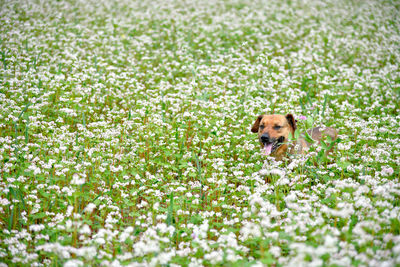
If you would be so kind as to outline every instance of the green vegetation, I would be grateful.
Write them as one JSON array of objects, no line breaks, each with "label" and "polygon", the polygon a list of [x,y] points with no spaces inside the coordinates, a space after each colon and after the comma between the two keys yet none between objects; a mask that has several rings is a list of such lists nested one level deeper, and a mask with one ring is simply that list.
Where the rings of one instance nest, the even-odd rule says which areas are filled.
[{"label": "green vegetation", "polygon": [[[399,101],[400,91],[400,5],[394,1],[231,1],[72,1],[0,1],[0,230],[0,261],[11,266],[121,266],[367,266],[394,266],[400,264],[400,184],[399,177],[400,127]],[[331,126],[340,132],[332,154],[325,156],[332,140],[313,146],[308,154],[293,156],[288,161],[276,162],[262,153],[256,135],[249,131],[257,115],[265,113],[292,114],[298,119],[298,129],[303,132],[312,126]]]}]

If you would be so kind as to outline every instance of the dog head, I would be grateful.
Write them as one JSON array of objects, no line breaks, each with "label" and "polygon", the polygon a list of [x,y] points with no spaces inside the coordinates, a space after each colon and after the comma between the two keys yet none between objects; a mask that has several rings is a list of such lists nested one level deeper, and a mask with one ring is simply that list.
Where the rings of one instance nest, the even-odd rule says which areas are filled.
[{"label": "dog head", "polygon": [[294,137],[294,133],[296,129],[296,121],[292,114],[282,115],[272,114],[274,115],[262,115],[258,116],[251,129],[252,133],[258,133],[259,141],[263,145],[264,149],[266,155],[273,154],[283,143],[287,142],[290,132]]}]

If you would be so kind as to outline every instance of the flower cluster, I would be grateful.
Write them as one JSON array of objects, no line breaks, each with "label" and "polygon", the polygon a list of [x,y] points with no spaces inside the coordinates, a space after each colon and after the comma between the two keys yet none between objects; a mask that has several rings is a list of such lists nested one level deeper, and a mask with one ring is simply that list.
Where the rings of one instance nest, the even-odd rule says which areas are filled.
[{"label": "flower cluster", "polygon": [[[389,1],[246,1],[242,0],[182,1],[81,0],[41,1],[2,1],[0,15],[0,250],[0,265],[129,266],[245,266],[395,266],[400,264],[400,128],[399,103],[400,21],[396,4]],[[257,116],[263,113],[291,113],[296,117],[299,131],[316,126],[337,128],[339,136],[331,154],[325,154],[326,148],[314,143],[305,155],[290,155],[287,161],[278,162],[262,153],[250,128]],[[333,141],[325,139],[326,147]]]}]

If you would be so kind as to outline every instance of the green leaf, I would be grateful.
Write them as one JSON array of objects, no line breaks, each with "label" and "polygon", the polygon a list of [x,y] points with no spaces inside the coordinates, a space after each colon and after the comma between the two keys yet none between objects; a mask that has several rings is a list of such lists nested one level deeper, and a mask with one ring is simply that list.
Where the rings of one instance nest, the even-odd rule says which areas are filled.
[{"label": "green leaf", "polygon": [[306,127],[308,128],[312,128],[313,126],[314,121],[312,117],[310,116],[308,116],[306,120]]},{"label": "green leaf", "polygon": [[323,102],[323,107],[321,115],[321,117],[323,117],[325,112],[328,99],[328,95],[325,95],[324,104]]},{"label": "green leaf", "polygon": [[293,141],[294,139],[293,135],[291,134],[293,133],[289,133],[288,137],[288,141]]},{"label": "green leaf", "polygon": [[16,206],[15,204],[12,210],[9,218],[8,231],[11,231],[13,225],[14,219],[14,215],[16,207]]},{"label": "green leaf", "polygon": [[325,150],[328,150],[328,145],[322,140],[320,140],[321,147]]},{"label": "green leaf", "polygon": [[297,130],[295,132],[295,140],[298,140],[300,136],[300,132],[301,131]]},{"label": "green leaf", "polygon": [[22,116],[27,110],[28,108],[31,104],[29,101],[19,115],[17,120],[19,120]]},{"label": "green leaf", "polygon": [[173,192],[171,192],[170,197],[170,201],[168,209],[167,219],[166,220],[166,224],[169,226],[175,223],[175,221],[173,217],[173,207],[174,203],[173,202],[174,198],[173,196]]},{"label": "green leaf", "polygon": [[85,112],[83,112],[82,115],[82,122],[84,127],[86,128],[86,123]]},{"label": "green leaf", "polygon": [[306,110],[307,111],[301,99],[299,99],[299,102],[301,107],[304,114],[306,114]]},{"label": "green leaf", "polygon": [[314,143],[314,141],[308,133],[309,132],[305,132],[305,140],[309,143]]},{"label": "green leaf", "polygon": [[42,213],[36,213],[32,215],[30,215],[30,218],[33,220],[41,219],[47,216],[45,212],[40,212]]},{"label": "green leaf", "polygon": [[334,145],[340,142],[341,140],[342,139],[338,138],[337,139],[331,142],[327,150],[328,150],[332,149]]},{"label": "green leaf", "polygon": [[338,162],[337,165],[342,168],[345,169],[352,164],[350,163],[352,162],[346,161],[341,161],[343,162]]}]

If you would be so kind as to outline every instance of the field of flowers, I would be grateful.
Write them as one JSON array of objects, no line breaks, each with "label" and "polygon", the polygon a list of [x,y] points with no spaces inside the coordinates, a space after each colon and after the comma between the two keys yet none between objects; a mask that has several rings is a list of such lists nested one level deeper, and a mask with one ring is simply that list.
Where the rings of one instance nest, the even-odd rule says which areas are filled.
[{"label": "field of flowers", "polygon": [[[126,0],[16,1],[2,0],[0,7],[0,266],[342,266],[400,266],[400,69],[400,5],[398,1],[216,0],[209,1],[187,0]],[[331,156],[323,156],[324,147],[314,145],[308,154],[278,163],[262,154],[256,135],[249,131],[258,114],[274,112],[280,114],[292,113],[297,119],[300,132],[312,126],[331,126],[339,131],[340,140]]]}]

